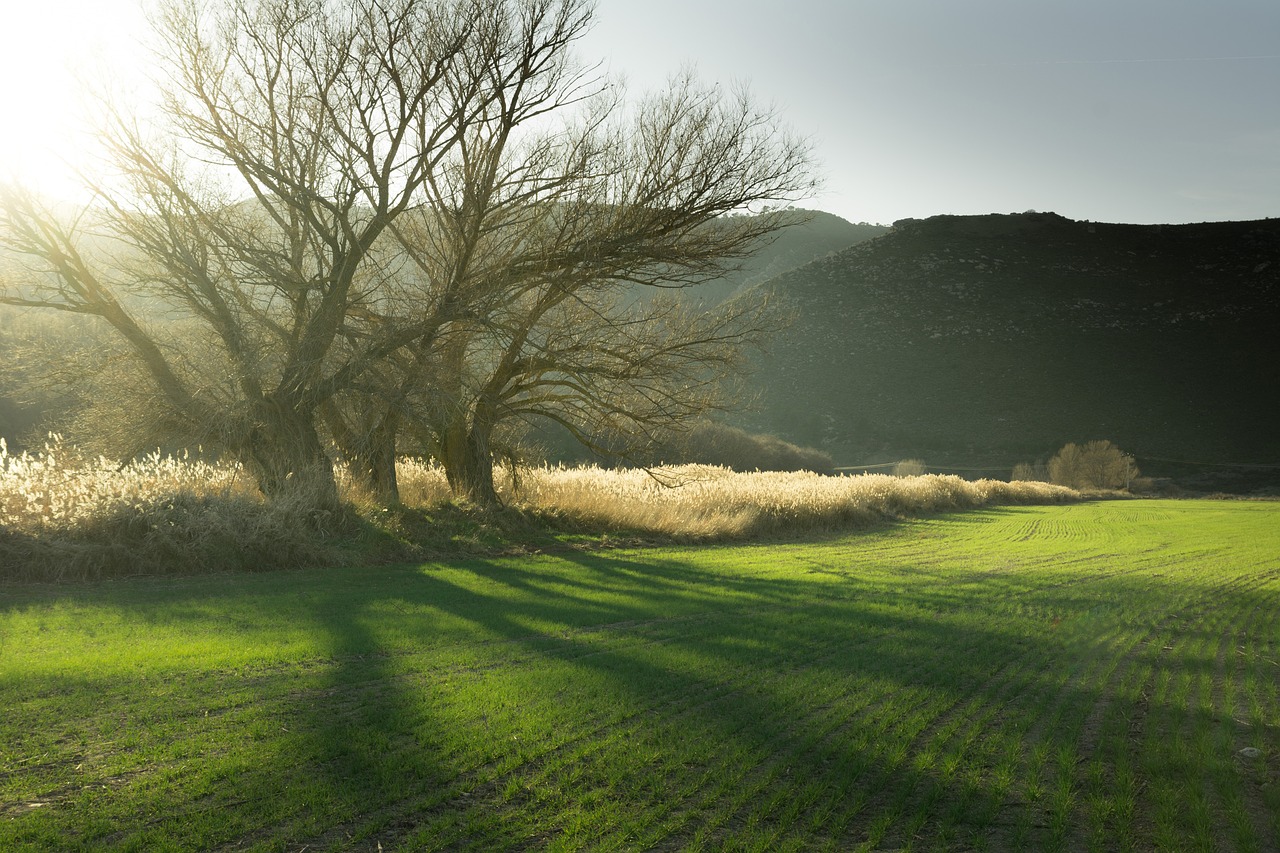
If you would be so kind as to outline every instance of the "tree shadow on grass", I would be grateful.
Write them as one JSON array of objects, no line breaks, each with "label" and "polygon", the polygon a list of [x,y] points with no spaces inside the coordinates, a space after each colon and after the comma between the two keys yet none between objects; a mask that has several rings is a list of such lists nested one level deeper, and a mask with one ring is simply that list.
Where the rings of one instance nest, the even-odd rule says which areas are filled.
[{"label": "tree shadow on grass", "polygon": [[[202,635],[227,624],[287,647],[288,631],[272,640],[271,627],[285,621],[310,637],[308,648],[255,664],[206,669],[169,683],[175,701],[132,726],[133,738],[189,735],[206,725],[200,707],[213,705],[225,724],[186,760],[202,783],[128,791],[134,812],[173,815],[158,825],[121,811],[111,835],[84,838],[122,843],[174,840],[196,848],[257,843],[289,849],[525,848],[569,833],[577,844],[640,847],[702,839],[710,845],[787,836],[803,844],[859,842],[923,815],[930,830],[977,833],[1018,796],[978,773],[948,772],[931,762],[953,746],[966,762],[993,762],[992,754],[963,744],[971,733],[1017,745],[1019,724],[1051,707],[1068,723],[1036,733],[1052,754],[1076,748],[1084,715],[1110,701],[1116,713],[1138,712],[1100,686],[1053,677],[1078,649],[1071,638],[1025,617],[983,621],[980,589],[958,593],[941,578],[907,579],[902,565],[864,566],[862,575],[832,564],[814,573],[733,567],[748,547],[689,560],[675,552],[574,554],[525,560],[472,560],[453,564],[104,585],[69,597],[117,608],[135,622]],[[1088,613],[1100,595],[1075,592],[1040,603]],[[1113,578],[1105,595],[1145,590],[1134,580]],[[1011,726],[969,718],[992,704]],[[121,681],[116,694],[153,688]]]},{"label": "tree shadow on grass", "polygon": [[[656,843],[697,832],[704,823],[723,839],[747,830],[760,833],[760,799],[784,801],[796,785],[821,792],[790,820],[848,808],[851,776],[872,786],[853,797],[871,811],[897,808],[921,798],[990,814],[998,809],[997,795],[966,778],[943,782],[894,747],[899,741],[923,747],[933,734],[894,728],[911,707],[894,707],[899,692],[936,701],[944,715],[992,678],[992,670],[1025,657],[1025,642],[1001,631],[971,632],[958,642],[954,626],[933,615],[964,603],[938,592],[911,602],[918,614],[885,611],[878,596],[850,594],[815,601],[812,585],[773,578],[728,577],[675,561],[653,563],[630,557],[587,555],[571,558],[580,571],[572,576],[474,560],[463,571],[421,573],[399,594],[400,600],[431,605],[471,624],[491,648],[468,665],[483,668],[513,657],[544,674],[545,685],[523,685],[526,693],[481,706],[465,725],[504,740],[502,749],[466,753],[436,766],[453,798],[428,800],[416,789],[386,808],[397,817],[385,828],[387,841],[486,849],[537,844],[590,823],[583,840],[608,844]],[[861,714],[844,715],[840,697],[826,696],[824,708],[811,708],[806,688],[833,683],[894,685]],[[339,775],[347,779],[385,774],[390,756],[366,748]],[[386,717],[363,715],[350,732],[329,732],[348,744],[363,743],[386,726]],[[886,743],[858,739],[859,727],[889,726]],[[573,704],[575,684],[581,689],[579,716],[554,707]],[[609,604],[590,594],[602,587],[622,596]],[[809,824],[807,839],[818,844],[825,829]],[[866,803],[882,794],[889,799],[873,808]],[[735,787],[756,792],[746,802]],[[527,743],[510,747],[507,738],[523,738]],[[690,781],[706,775],[705,790]],[[416,702],[403,692],[394,701]]]}]

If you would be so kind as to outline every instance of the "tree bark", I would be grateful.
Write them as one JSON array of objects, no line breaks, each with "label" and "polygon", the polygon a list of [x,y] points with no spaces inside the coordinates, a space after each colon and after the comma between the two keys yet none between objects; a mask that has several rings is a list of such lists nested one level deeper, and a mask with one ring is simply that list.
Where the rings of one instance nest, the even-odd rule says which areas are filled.
[{"label": "tree bark", "polygon": [[396,465],[396,433],[395,418],[386,418],[368,435],[363,456],[356,460],[359,480],[383,507],[400,503]]},{"label": "tree bark", "polygon": [[480,418],[468,423],[466,419],[460,419],[445,430],[442,436],[443,464],[448,482],[455,497],[469,501],[483,507],[495,507],[501,504],[494,482],[494,465],[490,445],[492,426]]},{"label": "tree bark", "polygon": [[270,500],[295,497],[322,509],[335,509],[340,505],[331,461],[319,439],[312,412],[298,409],[267,399],[256,407],[254,424],[244,444],[242,457],[257,480],[262,493]]},{"label": "tree bark", "polygon": [[396,443],[399,419],[394,412],[387,412],[362,435],[357,436],[355,442],[348,450],[351,454],[346,457],[347,468],[354,481],[366,490],[384,507],[400,503],[396,467]]},{"label": "tree bark", "polygon": [[397,443],[402,416],[393,406],[375,398],[358,397],[347,401],[342,405],[331,399],[320,407],[320,412],[340,459],[353,483],[384,507],[400,503],[396,467]]}]

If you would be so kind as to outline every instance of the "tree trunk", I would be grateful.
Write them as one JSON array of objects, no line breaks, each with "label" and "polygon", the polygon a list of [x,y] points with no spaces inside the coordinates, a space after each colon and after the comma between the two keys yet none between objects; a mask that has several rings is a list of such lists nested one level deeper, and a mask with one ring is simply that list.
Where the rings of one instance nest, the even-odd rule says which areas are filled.
[{"label": "tree trunk", "polygon": [[496,491],[494,480],[494,466],[490,446],[491,427],[485,422],[478,419],[469,424],[463,419],[445,429],[442,437],[443,463],[451,490],[456,498],[467,500],[484,507],[498,506],[501,502]]},{"label": "tree trunk", "polygon": [[295,496],[320,509],[337,509],[339,502],[332,464],[319,439],[312,413],[266,400],[257,407],[254,424],[243,449],[242,458],[256,478],[261,491],[270,501]]},{"label": "tree trunk", "polygon": [[348,469],[354,480],[365,489],[383,506],[391,506],[400,502],[396,469],[396,443],[398,418],[393,411],[377,419],[363,435],[357,436],[355,444],[351,449],[355,453],[347,458]]},{"label": "tree trunk", "polygon": [[321,412],[341,460],[353,482],[384,507],[400,503],[396,468],[397,444],[400,416],[392,406],[384,406],[378,411],[379,401],[363,398],[356,398],[345,405],[357,422],[352,426],[333,400],[321,407]]}]

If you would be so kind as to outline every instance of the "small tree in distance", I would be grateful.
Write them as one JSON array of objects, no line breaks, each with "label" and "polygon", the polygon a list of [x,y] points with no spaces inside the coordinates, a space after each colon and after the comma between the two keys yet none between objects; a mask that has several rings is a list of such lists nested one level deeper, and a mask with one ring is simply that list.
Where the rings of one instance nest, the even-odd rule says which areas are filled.
[{"label": "small tree in distance", "polygon": [[893,475],[897,477],[923,476],[927,470],[923,460],[914,458],[912,459],[904,459],[895,464],[893,468]]},{"label": "small tree in distance", "polygon": [[1043,461],[1034,463],[1019,463],[1014,466],[1011,475],[1011,481],[1035,481],[1046,482],[1051,481],[1047,466]]},{"label": "small tree in distance", "polygon": [[1139,472],[1132,457],[1107,440],[1096,440],[1080,446],[1069,442],[1050,460],[1048,468],[1051,482],[1078,489],[1112,489],[1127,488]]}]

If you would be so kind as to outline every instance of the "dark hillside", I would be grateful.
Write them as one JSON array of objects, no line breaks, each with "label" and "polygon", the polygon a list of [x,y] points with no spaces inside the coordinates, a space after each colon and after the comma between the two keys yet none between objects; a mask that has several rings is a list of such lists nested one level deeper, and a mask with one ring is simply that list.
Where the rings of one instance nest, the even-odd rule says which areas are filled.
[{"label": "dark hillside", "polygon": [[1186,473],[1158,460],[1173,459],[1203,463],[1280,462],[1280,430],[1276,418],[1280,388],[1280,220],[1171,226],[1133,226],[1071,221],[1051,213],[1014,214],[898,221],[890,233],[783,275],[768,285],[795,306],[799,319],[760,361],[761,407],[750,424],[803,444],[820,444],[846,465],[919,455],[936,465],[1004,466],[1047,456],[1063,442],[1107,438],[1136,454],[1148,473]]}]

